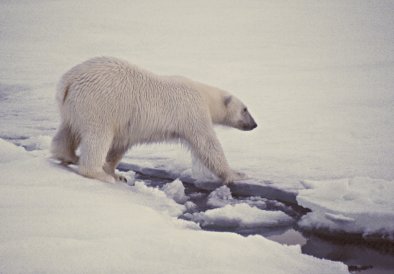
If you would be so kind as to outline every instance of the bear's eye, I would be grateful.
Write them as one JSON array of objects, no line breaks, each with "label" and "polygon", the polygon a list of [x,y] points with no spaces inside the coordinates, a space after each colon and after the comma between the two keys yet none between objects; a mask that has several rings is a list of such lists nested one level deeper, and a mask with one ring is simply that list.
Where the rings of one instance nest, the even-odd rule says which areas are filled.
[{"label": "bear's eye", "polygon": [[245,107],[243,110],[243,112],[247,112],[247,108]]}]

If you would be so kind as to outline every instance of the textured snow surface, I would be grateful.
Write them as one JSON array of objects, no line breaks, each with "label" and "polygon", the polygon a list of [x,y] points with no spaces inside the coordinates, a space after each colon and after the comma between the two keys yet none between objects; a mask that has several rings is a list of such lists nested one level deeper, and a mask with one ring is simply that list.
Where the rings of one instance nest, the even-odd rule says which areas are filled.
[{"label": "textured snow surface", "polygon": [[25,151],[22,147],[18,147],[13,144],[6,141],[2,139],[0,139],[0,155],[1,155],[0,159],[0,163],[6,163],[14,161],[17,161],[26,157],[26,155]]},{"label": "textured snow surface", "polygon": [[257,197],[248,197],[241,200],[237,199],[234,199],[228,186],[221,186],[216,189],[209,194],[208,197],[207,202],[207,206],[211,207],[212,208],[216,208],[223,207],[227,205],[235,205],[240,203],[247,204],[252,206],[256,206],[260,208],[264,208],[266,207],[265,198]]},{"label": "textured snow surface", "polygon": [[384,238],[394,239],[394,181],[390,181],[375,179],[364,177],[358,177],[351,179],[343,179],[324,181],[305,181],[304,183],[307,189],[300,191],[297,200],[299,204],[313,211],[305,215],[299,223],[300,226],[310,229],[325,229],[334,232],[344,232],[361,234],[365,237],[379,235]]},{"label": "textured snow surface", "polygon": [[188,198],[185,194],[185,188],[182,183],[179,179],[177,179],[172,182],[165,185],[162,189],[169,198],[171,198],[178,203],[182,204],[186,202],[188,199]]},{"label": "textured snow surface", "polygon": [[221,186],[210,193],[207,200],[207,205],[214,208],[219,207],[221,207],[234,202],[230,189],[226,186]]},{"label": "textured snow surface", "polygon": [[[393,89],[394,50],[393,15],[394,5],[393,1],[300,1],[296,3],[277,1],[255,1],[229,2],[224,0],[191,2],[167,1],[134,1],[118,0],[114,2],[85,0],[85,1],[0,1],[1,60],[0,65],[0,136],[8,138],[27,138],[42,135],[52,136],[59,122],[54,96],[56,84],[62,74],[76,64],[94,56],[108,55],[123,58],[156,73],[170,75],[179,74],[229,90],[245,102],[260,127],[250,132],[218,128],[217,132],[231,167],[251,176],[299,187],[298,180],[311,179],[351,178],[358,176],[393,180],[394,130]],[[128,153],[129,162],[152,167],[166,167],[179,173],[191,168],[190,155],[180,145],[139,146]]]},{"label": "textured snow surface", "polygon": [[[130,271],[147,273],[159,270],[164,272],[247,273],[338,273],[334,265],[317,261],[259,237],[242,238],[236,235],[185,230],[182,222],[171,219],[196,206],[189,201],[181,205],[168,197],[184,202],[181,185],[169,185],[166,193],[158,189],[149,188],[137,180],[134,187],[105,185],[85,179],[46,160],[48,144],[60,122],[54,98],[56,83],[64,72],[76,64],[94,56],[113,56],[125,59],[159,74],[182,75],[229,90],[245,102],[259,126],[250,133],[217,127],[217,134],[232,168],[261,180],[271,187],[299,192],[298,202],[314,210],[303,218],[301,224],[307,228],[318,228],[361,233],[368,235],[376,233],[392,238],[392,188],[394,177],[394,31],[394,1],[253,1],[202,0],[198,1],[152,0],[21,1],[0,1],[0,137],[27,149],[29,153],[0,139],[1,272],[83,272],[108,273]],[[175,174],[208,176],[205,170],[196,164],[193,171],[189,153],[179,145],[158,145],[134,147],[123,160],[144,167],[165,169]],[[222,189],[209,199],[209,206],[213,208],[228,206],[231,210],[240,206]],[[264,200],[256,200],[250,207],[264,208]],[[174,224],[181,223],[181,229],[174,231]]]},{"label": "textured snow surface", "polygon": [[270,211],[262,210],[244,203],[232,205],[227,205],[223,207],[204,211],[206,212],[194,213],[190,218],[205,227],[213,226],[217,227],[230,228],[234,227],[239,228],[251,228],[286,225],[292,223],[293,219],[281,211]]},{"label": "textured snow surface", "polygon": [[158,189],[147,187],[141,182],[137,181],[133,187],[120,183],[112,185],[82,177],[40,155],[24,151],[7,142],[0,139],[0,150],[7,155],[13,155],[13,161],[0,163],[0,217],[1,221],[0,244],[1,272],[8,273],[262,273],[348,273],[345,265],[318,259],[301,254],[299,247],[286,247],[259,236],[243,237],[233,233],[220,233],[200,231],[194,223],[179,220],[173,217],[182,213],[184,208]]}]

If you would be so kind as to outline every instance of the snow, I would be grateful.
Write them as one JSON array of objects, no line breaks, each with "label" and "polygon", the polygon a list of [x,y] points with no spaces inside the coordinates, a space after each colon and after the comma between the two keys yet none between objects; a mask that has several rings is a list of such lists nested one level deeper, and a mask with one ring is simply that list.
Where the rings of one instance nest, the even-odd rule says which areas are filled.
[{"label": "snow", "polygon": [[217,207],[221,207],[226,205],[229,203],[233,202],[233,198],[230,189],[226,186],[221,186],[210,193],[207,200],[207,205],[214,208]]},{"label": "snow", "polygon": [[50,145],[52,138],[49,136],[41,135],[37,135],[39,136],[33,136],[26,139],[23,139],[17,142],[17,144],[22,146],[26,148],[26,150],[40,150],[47,149],[51,146]]},{"label": "snow", "polygon": [[[200,1],[192,4],[175,1],[142,1],[132,2],[118,0],[115,4],[104,1],[77,1],[2,2],[0,24],[2,61],[0,67],[0,86],[2,97],[0,115],[0,137],[28,137],[40,135],[52,136],[59,121],[54,96],[56,83],[62,74],[72,66],[92,56],[103,55],[121,57],[152,71],[164,74],[179,74],[230,90],[245,102],[259,125],[255,131],[247,132],[217,128],[218,135],[230,164],[233,168],[254,177],[273,181],[277,184],[298,185],[298,180],[313,179],[349,178],[358,176],[394,180],[393,158],[394,152],[394,127],[392,104],[394,35],[391,31],[393,3],[384,1],[379,3],[351,1],[301,2],[297,5],[286,3],[263,3],[252,1],[229,3],[225,1]],[[158,145],[135,148],[128,155],[128,161],[152,167],[162,166],[180,173],[191,168],[190,156],[181,146]]]},{"label": "snow", "polygon": [[223,228],[252,228],[287,225],[293,222],[293,219],[281,211],[272,211],[262,210],[244,203],[239,203],[241,204],[229,205],[219,208],[208,210],[204,212],[196,213],[187,216],[192,220],[198,222],[204,227],[208,227],[213,226]]},{"label": "snow", "polygon": [[167,197],[171,198],[178,203],[183,204],[188,200],[188,198],[185,194],[185,188],[182,183],[179,179],[174,180],[174,181],[163,186],[162,191],[164,191],[167,196]]},{"label": "snow", "polygon": [[[147,187],[128,172],[130,186],[106,185],[83,178],[46,160],[49,143],[60,121],[54,98],[56,83],[62,74],[72,66],[90,57],[107,55],[123,58],[154,72],[169,75],[182,75],[229,90],[245,102],[259,126],[249,133],[218,127],[216,131],[231,167],[254,178],[235,185],[232,189],[249,193],[258,190],[268,198],[293,199],[312,210],[299,223],[306,229],[325,229],[392,238],[392,189],[394,177],[394,107],[394,62],[393,1],[306,1],[288,2],[204,0],[195,2],[170,0],[128,1],[51,1],[0,1],[0,160],[1,172],[0,180],[1,260],[3,272],[123,272],[135,264],[135,272],[174,272],[174,266],[182,262],[183,270],[199,272],[219,272],[324,273],[341,266],[318,261],[259,237],[244,238],[226,233],[191,232],[182,228],[175,230],[176,216],[197,207],[190,200],[180,205],[160,190]],[[156,145],[135,147],[128,152],[124,160],[144,168],[167,170],[177,177],[194,175],[205,179],[209,176],[180,145]],[[221,188],[223,196],[209,197],[210,207],[239,208],[238,204],[226,189]],[[264,200],[254,200],[261,204],[244,201],[251,207],[264,208]],[[172,193],[182,189],[178,183]],[[8,141],[23,147],[16,147]]]},{"label": "snow", "polygon": [[263,272],[279,273],[348,273],[345,265],[318,259],[302,254],[299,247],[286,247],[259,236],[243,237],[233,233],[206,232],[191,223],[173,218],[183,212],[183,207],[168,197],[160,189],[145,186],[142,182],[136,181],[134,187],[123,183],[108,184],[82,177],[66,168],[53,162],[46,157],[22,150],[9,142],[0,139],[0,150],[7,155],[14,155],[13,161],[0,163],[0,214],[1,218],[0,245],[1,270],[5,273],[194,273],[259,273]]},{"label": "snow", "polygon": [[1,155],[0,159],[0,163],[5,163],[19,160],[22,158],[27,158],[27,156],[24,152],[24,150],[22,147],[18,147],[2,139],[0,139],[0,155]]},{"label": "snow", "polygon": [[241,200],[235,199],[234,199],[228,186],[221,186],[213,191],[208,195],[207,204],[208,207],[214,208],[223,207],[227,205],[234,205],[238,203],[242,203],[261,208],[265,208],[266,206],[265,200],[264,198],[251,196]]},{"label": "snow", "polygon": [[394,197],[394,181],[388,181],[380,179],[374,179],[366,177],[358,177],[350,179],[342,179],[322,181],[305,181],[304,183],[307,188],[300,191],[297,200],[299,204],[313,211],[305,215],[299,223],[300,226],[308,230],[316,229],[327,230],[333,232],[342,232],[361,234],[364,238],[373,237],[379,237],[394,240],[394,202],[392,198]]},{"label": "snow", "polygon": [[[166,213],[171,216],[176,217],[180,215],[184,212],[186,208],[183,206],[178,204],[175,200],[171,199],[166,199],[167,197],[166,193],[156,188],[147,187],[143,182],[139,181],[137,181],[134,185],[134,189],[135,189],[140,193],[147,195],[152,196],[154,201],[151,205],[158,208]],[[151,202],[153,201],[148,201]]]}]

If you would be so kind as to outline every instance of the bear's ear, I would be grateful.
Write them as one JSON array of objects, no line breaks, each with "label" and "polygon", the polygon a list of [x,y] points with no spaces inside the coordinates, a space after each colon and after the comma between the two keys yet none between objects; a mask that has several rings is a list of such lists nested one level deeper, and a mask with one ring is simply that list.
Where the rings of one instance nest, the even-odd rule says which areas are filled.
[{"label": "bear's ear", "polygon": [[229,96],[225,96],[224,101],[225,106],[227,107],[230,102],[231,102],[232,98],[232,97],[230,94]]}]

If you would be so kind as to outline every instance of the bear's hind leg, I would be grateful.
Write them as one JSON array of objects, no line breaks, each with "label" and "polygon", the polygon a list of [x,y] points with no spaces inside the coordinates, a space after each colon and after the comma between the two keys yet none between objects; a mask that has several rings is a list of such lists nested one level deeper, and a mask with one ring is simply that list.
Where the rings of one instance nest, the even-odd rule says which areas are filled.
[{"label": "bear's hind leg", "polygon": [[97,179],[101,181],[111,183],[115,183],[115,178],[104,171],[103,166],[112,141],[112,134],[108,133],[104,131],[96,130],[96,131],[84,134],[81,141],[81,154],[79,164],[79,173],[85,177]]},{"label": "bear's hind leg", "polygon": [[117,181],[120,181],[127,182],[127,179],[123,176],[115,173],[115,169],[120,161],[127,150],[127,147],[120,147],[112,146],[108,153],[106,157],[106,161],[103,167],[104,171],[109,174],[113,176]]},{"label": "bear's hind leg", "polygon": [[51,151],[53,158],[60,160],[64,164],[78,164],[78,156],[76,156],[75,152],[80,142],[79,137],[75,134],[73,134],[71,128],[65,123],[63,121],[52,141],[51,146]]}]

